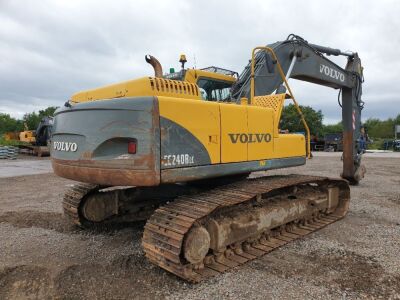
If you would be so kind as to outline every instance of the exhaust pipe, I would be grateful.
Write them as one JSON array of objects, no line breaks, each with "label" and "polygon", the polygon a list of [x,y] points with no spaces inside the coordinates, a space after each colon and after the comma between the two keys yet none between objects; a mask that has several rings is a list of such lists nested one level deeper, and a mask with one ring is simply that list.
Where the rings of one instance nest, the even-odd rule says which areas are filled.
[{"label": "exhaust pipe", "polygon": [[157,77],[162,77],[163,72],[162,71],[162,67],[159,61],[154,57],[150,55],[146,55],[145,58],[146,62],[150,64],[153,67],[155,74],[154,76]]}]

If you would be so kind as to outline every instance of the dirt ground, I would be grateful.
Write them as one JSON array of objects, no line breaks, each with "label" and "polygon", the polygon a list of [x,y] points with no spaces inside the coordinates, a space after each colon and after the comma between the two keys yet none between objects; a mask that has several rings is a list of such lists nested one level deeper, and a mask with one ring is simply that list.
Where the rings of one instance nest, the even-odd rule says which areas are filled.
[{"label": "dirt ground", "polygon": [[[352,198],[349,212],[346,218],[239,268],[197,285],[191,285],[150,264],[145,258],[140,245],[143,223],[106,231],[84,231],[66,224],[62,216],[61,201],[63,191],[74,182],[46,174],[0,178],[0,299],[164,299],[305,299],[350,299],[367,298],[400,299],[400,156],[382,157],[366,157],[364,161],[368,172],[364,181],[351,189]],[[315,157],[302,167],[269,172],[269,174],[301,173],[328,176],[338,176],[341,168],[340,156],[333,154]]]}]

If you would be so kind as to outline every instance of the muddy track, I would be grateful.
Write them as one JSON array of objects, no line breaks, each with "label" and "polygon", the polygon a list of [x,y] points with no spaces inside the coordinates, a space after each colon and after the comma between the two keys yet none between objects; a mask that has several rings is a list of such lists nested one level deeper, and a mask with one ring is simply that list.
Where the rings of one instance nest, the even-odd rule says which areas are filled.
[{"label": "muddy track", "polygon": [[[266,254],[294,240],[299,239],[342,218],[347,213],[350,197],[348,184],[343,180],[329,180],[328,178],[299,175],[292,175],[288,176],[264,177],[255,179],[245,180],[230,184],[193,196],[183,196],[157,209],[146,224],[142,243],[147,257],[151,262],[182,278],[191,282],[199,282],[203,280],[220,274]],[[335,186],[338,190],[338,203],[334,211],[320,215],[312,213],[311,217],[304,219],[300,216],[293,221],[277,228],[267,228],[263,234],[256,237],[252,236],[249,240],[238,240],[227,248],[204,256],[204,260],[194,263],[190,263],[184,259],[184,254],[186,242],[191,231],[198,230],[199,225],[209,221],[206,220],[213,215],[228,215],[234,211],[245,211],[251,208],[243,205],[251,205],[260,206],[263,198],[269,199],[269,195],[280,194],[289,189],[297,189],[309,185],[318,186],[319,188]],[[270,200],[265,200],[265,206],[270,205],[283,208],[283,202],[268,204]],[[197,243],[195,247],[201,247]]]}]

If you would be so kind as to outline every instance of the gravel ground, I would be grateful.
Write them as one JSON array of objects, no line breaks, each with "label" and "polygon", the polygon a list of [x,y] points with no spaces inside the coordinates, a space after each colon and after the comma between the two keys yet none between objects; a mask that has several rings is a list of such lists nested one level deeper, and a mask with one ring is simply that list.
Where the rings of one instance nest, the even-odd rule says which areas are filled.
[{"label": "gravel ground", "polygon": [[0,178],[13,177],[27,175],[36,175],[40,174],[53,173],[51,165],[50,160],[37,160],[39,161],[31,160],[2,160],[0,166]]},{"label": "gravel ground", "polygon": [[[63,192],[73,182],[48,174],[0,178],[0,299],[91,299],[95,298],[110,299],[152,299],[156,298],[179,299],[291,299],[295,298],[336,299],[378,298],[385,299],[400,299],[400,155],[380,156],[367,155],[364,160],[368,173],[360,185],[351,189],[352,198],[349,213],[346,218],[300,240],[291,243],[261,258],[208,281],[195,285],[189,284],[146,262],[140,244],[143,222],[128,227],[103,231],[84,231],[68,225],[62,218],[61,201]],[[306,166],[284,170],[278,170],[267,174],[288,174],[293,173],[338,176],[341,167],[340,156],[336,153],[316,155]]]}]

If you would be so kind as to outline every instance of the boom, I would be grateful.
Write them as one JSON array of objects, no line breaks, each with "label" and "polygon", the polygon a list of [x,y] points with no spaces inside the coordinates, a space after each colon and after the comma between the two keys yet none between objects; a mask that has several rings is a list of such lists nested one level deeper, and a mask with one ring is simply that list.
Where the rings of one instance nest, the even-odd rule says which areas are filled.
[{"label": "boom", "polygon": [[[361,164],[361,157],[363,150],[360,146],[361,130],[361,113],[364,103],[361,99],[362,92],[363,70],[360,59],[357,53],[349,52],[343,52],[337,49],[311,44],[300,37],[292,34],[284,41],[271,44],[267,46],[273,50],[285,74],[287,79],[292,78],[325,86],[340,90],[342,100],[340,104],[342,108],[343,136],[343,170],[342,177],[353,183],[357,183],[364,177],[365,169]],[[254,96],[285,92],[285,87],[277,67],[277,61],[267,51],[258,51],[255,56],[254,83]],[[242,97],[250,98],[251,78],[251,61],[245,68],[231,91],[232,98],[238,103]],[[347,57],[347,66],[343,69],[323,55],[342,55]]]}]

